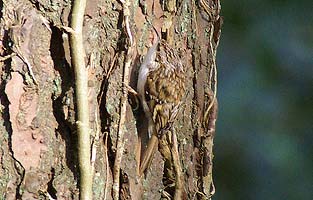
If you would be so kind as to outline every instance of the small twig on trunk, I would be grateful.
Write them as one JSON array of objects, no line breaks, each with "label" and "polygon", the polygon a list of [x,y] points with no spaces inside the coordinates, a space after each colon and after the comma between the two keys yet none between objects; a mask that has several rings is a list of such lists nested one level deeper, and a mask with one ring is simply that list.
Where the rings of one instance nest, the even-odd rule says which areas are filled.
[{"label": "small twig on trunk", "polygon": [[96,156],[97,152],[97,148],[99,143],[100,135],[100,124],[98,118],[98,109],[96,109],[95,116],[96,127],[94,139],[92,144],[91,161],[91,165],[92,175],[94,175],[95,167]]},{"label": "small twig on trunk", "polygon": [[109,177],[110,175],[109,170],[109,166],[108,151],[107,143],[108,137],[108,133],[105,133],[105,141],[104,154],[106,166],[106,181],[104,195],[104,199],[106,200],[108,195],[107,194],[109,190],[108,191],[109,185]]},{"label": "small twig on trunk", "polygon": [[91,145],[90,140],[89,117],[88,92],[88,75],[85,64],[85,53],[83,43],[83,37],[82,32],[84,15],[86,4],[86,0],[74,0],[71,18],[71,29],[74,31],[70,31],[70,45],[72,64],[74,70],[75,80],[75,90],[77,109],[77,119],[76,126],[77,124],[78,146],[78,155],[80,175],[80,182],[79,186],[80,190],[80,200],[92,200],[92,188],[93,178],[90,159],[91,159]]},{"label": "small twig on trunk", "polygon": [[15,46],[14,50],[16,54],[26,65],[28,69],[29,73],[33,80],[36,85],[38,86],[38,83],[32,70],[32,67],[29,61],[28,60],[23,54],[18,45],[15,45]]},{"label": "small twig on trunk", "polygon": [[[216,100],[217,92],[217,74],[216,57],[216,49],[213,48],[212,39],[213,41],[213,32],[215,31],[211,31],[210,39],[210,43],[209,49],[210,53],[212,56],[212,62],[210,67],[210,71],[209,78],[210,76],[209,83],[211,87],[213,83],[213,89],[212,87],[210,88],[213,92],[213,98],[212,98],[210,103],[208,107],[205,112],[204,116],[204,120],[207,121],[210,113],[211,109],[213,106]],[[212,23],[211,28],[212,29],[214,28]],[[218,45],[218,44],[219,43],[215,44]]]},{"label": "small twig on trunk", "polygon": [[176,181],[175,182],[175,189],[174,200],[180,200],[182,199],[183,189],[183,182],[182,178],[183,178],[182,172],[182,168],[180,162],[180,157],[178,151],[178,144],[177,137],[175,131],[172,131],[172,146],[171,151],[172,155],[173,163],[175,174]]},{"label": "small twig on trunk", "polygon": [[132,60],[133,39],[130,28],[129,21],[129,17],[130,13],[129,8],[130,3],[129,0],[120,0],[123,5],[124,22],[125,22],[126,29],[129,39],[129,44],[125,60],[124,68],[123,73],[123,90],[122,88],[123,93],[121,98],[120,119],[118,129],[118,134],[115,159],[114,163],[113,176],[113,199],[115,200],[119,200],[120,181],[120,167],[122,159],[124,148],[124,137],[126,112],[127,100],[128,91],[127,87],[129,82],[129,75],[130,67]]},{"label": "small twig on trunk", "polygon": [[1,55],[0,58],[0,62],[3,62],[10,58],[15,57],[13,56],[17,56],[16,55],[15,51],[14,53],[12,53],[8,55],[2,57]]}]

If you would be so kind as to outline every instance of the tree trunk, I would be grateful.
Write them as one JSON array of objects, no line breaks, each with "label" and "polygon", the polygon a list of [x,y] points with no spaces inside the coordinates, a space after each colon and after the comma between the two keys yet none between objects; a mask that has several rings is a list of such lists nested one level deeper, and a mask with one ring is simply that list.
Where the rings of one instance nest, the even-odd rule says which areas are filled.
[{"label": "tree trunk", "polygon": [[[88,69],[88,91],[90,124],[92,147],[91,165],[94,169],[93,182],[93,199],[113,199],[114,190],[118,189],[118,199],[210,199],[215,190],[212,177],[213,142],[217,112],[216,89],[216,51],[221,31],[220,0],[178,1],[171,0],[161,1],[146,0],[134,1],[105,1],[89,0],[85,11],[83,32],[86,57],[85,62]],[[78,199],[80,178],[78,167],[76,120],[76,101],[74,91],[75,85],[67,30],[69,25],[72,2],[57,0],[1,0],[0,45],[0,102],[0,199]],[[169,146],[172,156],[168,161],[158,150],[154,155],[151,164],[142,176],[138,175],[140,159],[148,143],[147,122],[135,91],[140,64],[153,40],[155,29],[162,39],[180,52],[180,58],[186,70],[186,92],[173,127],[174,133]],[[121,116],[122,99],[125,88],[128,92],[125,116]],[[116,164],[117,148],[121,148],[121,162]],[[125,69],[129,71],[129,79],[125,81]],[[125,62],[130,62],[129,69],[125,68]],[[125,117],[125,123],[120,123],[121,117]],[[133,35],[131,43],[128,30]]]}]

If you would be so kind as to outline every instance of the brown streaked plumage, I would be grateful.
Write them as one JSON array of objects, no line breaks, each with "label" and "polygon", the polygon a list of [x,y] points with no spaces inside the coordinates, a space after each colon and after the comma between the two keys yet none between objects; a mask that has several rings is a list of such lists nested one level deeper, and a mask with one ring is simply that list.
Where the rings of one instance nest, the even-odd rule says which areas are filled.
[{"label": "brown streaked plumage", "polygon": [[[158,139],[164,131],[171,129],[178,112],[183,97],[185,93],[185,74],[183,65],[177,51],[169,46],[165,41],[160,41],[159,48],[155,55],[155,60],[150,61],[154,66],[149,68],[149,69],[144,86],[144,96],[141,97],[143,105],[149,108],[144,111],[149,113],[145,115],[149,118],[149,130],[153,130],[146,150],[141,161],[139,173],[141,176],[151,162],[158,145]],[[149,65],[141,66],[141,68]]]}]

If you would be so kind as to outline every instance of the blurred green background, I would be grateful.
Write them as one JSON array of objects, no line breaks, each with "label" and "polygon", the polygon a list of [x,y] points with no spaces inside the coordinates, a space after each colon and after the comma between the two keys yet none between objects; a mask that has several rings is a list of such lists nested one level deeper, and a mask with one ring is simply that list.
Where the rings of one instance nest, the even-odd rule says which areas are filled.
[{"label": "blurred green background", "polygon": [[214,150],[214,177],[216,189],[216,193],[212,200],[313,200],[313,5],[312,1],[270,0],[229,0],[221,2],[224,21],[217,59],[218,67],[218,84],[219,112]]}]

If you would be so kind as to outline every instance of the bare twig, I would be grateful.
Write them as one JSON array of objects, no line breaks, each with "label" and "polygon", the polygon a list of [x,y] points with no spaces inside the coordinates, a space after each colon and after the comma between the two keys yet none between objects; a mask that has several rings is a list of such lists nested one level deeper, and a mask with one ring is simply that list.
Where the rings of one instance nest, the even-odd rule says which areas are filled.
[{"label": "bare twig", "polygon": [[100,137],[100,125],[98,117],[98,108],[95,113],[95,117],[96,127],[94,139],[92,144],[91,161],[91,165],[92,175],[94,175],[95,167],[96,153],[97,155],[97,149]]},{"label": "bare twig", "polygon": [[70,45],[71,51],[72,65],[74,70],[75,78],[75,89],[77,108],[77,119],[76,126],[77,124],[78,144],[78,155],[80,175],[80,200],[92,200],[92,186],[93,178],[90,160],[91,158],[91,145],[90,140],[89,119],[89,115],[88,94],[87,96],[88,88],[88,75],[85,64],[85,53],[83,43],[83,37],[82,32],[83,24],[83,20],[86,4],[86,0],[74,0],[72,13],[71,20],[71,29],[74,31],[70,31]]},{"label": "bare twig", "polygon": [[174,200],[181,200],[182,198],[183,182],[182,178],[183,178],[182,172],[182,168],[180,162],[180,157],[178,151],[178,143],[175,131],[173,131],[172,134],[172,147],[171,149],[173,162],[174,170],[176,175],[175,176],[176,179],[175,184],[175,191]]},{"label": "bare twig", "polygon": [[103,98],[104,90],[105,86],[109,79],[111,75],[111,73],[113,70],[114,66],[117,56],[117,54],[114,54],[116,55],[112,58],[114,59],[112,60],[108,71],[105,71],[105,76],[106,76],[103,83],[102,83],[100,95],[98,97],[98,101],[99,101]]},{"label": "bare twig", "polygon": [[[213,36],[214,30],[213,32],[214,27],[212,23],[211,25],[211,29],[210,40],[209,46],[210,54],[212,57],[212,62],[210,70],[210,75],[209,73],[210,79],[209,78],[210,84],[209,82],[210,86],[211,86],[213,82],[213,89],[211,88],[213,91],[213,96],[209,105],[204,115],[204,120],[207,121],[208,119],[209,114],[216,100],[217,92],[217,74],[216,57],[216,49],[213,48],[212,39],[213,41]],[[218,45],[217,43],[216,45]],[[213,76],[213,80],[212,78]]]},{"label": "bare twig", "polygon": [[10,58],[14,57],[15,55],[16,57],[16,53],[12,53],[8,55],[2,57],[1,55],[0,58],[0,62],[3,62]]},{"label": "bare twig", "polygon": [[129,73],[130,67],[132,60],[131,53],[132,55],[133,39],[130,28],[129,21],[129,17],[130,13],[129,8],[130,3],[129,0],[121,0],[123,6],[124,20],[126,28],[130,43],[128,47],[128,48],[125,61],[123,75],[123,90],[122,88],[123,94],[121,100],[120,118],[118,130],[117,147],[115,158],[113,173],[113,199],[115,200],[119,200],[119,195],[120,185],[119,181],[120,177],[120,167],[124,149],[124,136],[126,112],[127,101],[128,89],[127,87],[129,82]]},{"label": "bare twig", "polygon": [[104,199],[106,200],[107,198],[108,189],[109,185],[109,175],[110,175],[109,171],[109,167],[108,152],[107,143],[108,137],[108,133],[105,133],[105,141],[104,154],[106,165],[106,181],[104,195]]},{"label": "bare twig", "polygon": [[33,80],[36,85],[38,85],[38,83],[36,79],[32,70],[32,67],[30,63],[27,58],[23,55],[22,51],[20,50],[18,45],[15,45],[14,51],[15,51],[17,56],[25,63],[28,69],[29,73]]}]

